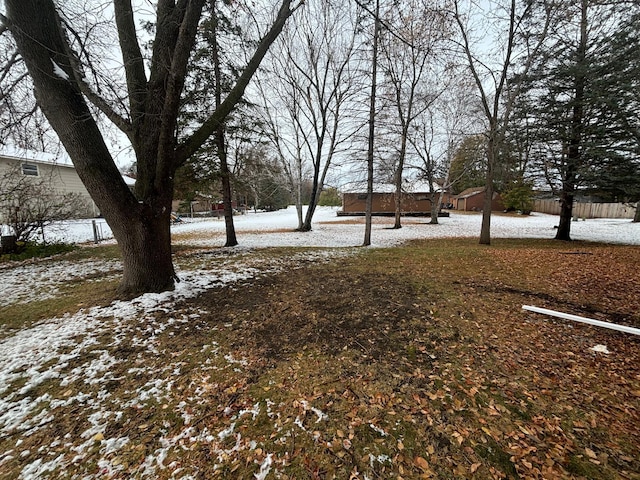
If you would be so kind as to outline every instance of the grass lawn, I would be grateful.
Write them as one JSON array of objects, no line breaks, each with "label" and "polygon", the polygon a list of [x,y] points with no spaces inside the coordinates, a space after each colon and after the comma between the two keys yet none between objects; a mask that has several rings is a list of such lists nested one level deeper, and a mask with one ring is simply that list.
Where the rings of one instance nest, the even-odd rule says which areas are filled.
[{"label": "grass lawn", "polygon": [[[640,247],[524,240],[496,240],[490,248],[468,239],[441,239],[411,243],[399,248],[365,250],[327,262],[309,261],[247,281],[212,289],[166,308],[157,308],[142,318],[133,316],[112,331],[104,330],[81,353],[61,350],[56,374],[27,389],[19,373],[2,396],[15,404],[38,402],[21,422],[30,428],[5,428],[0,440],[0,478],[99,478],[358,479],[537,478],[640,479],[640,337],[524,312],[521,305],[534,305],[640,328]],[[114,291],[113,271],[102,281],[92,277],[92,286],[76,281],[63,292],[70,301],[50,300],[28,306],[28,317],[43,318],[47,312],[72,315],[88,304],[108,302]],[[236,257],[184,247],[175,258],[183,269],[224,263],[227,268],[253,254],[271,265],[300,249],[258,250]],[[23,317],[9,319],[8,308],[0,309],[0,322],[14,330],[31,325]],[[595,345],[605,345],[610,353],[592,351]]]}]

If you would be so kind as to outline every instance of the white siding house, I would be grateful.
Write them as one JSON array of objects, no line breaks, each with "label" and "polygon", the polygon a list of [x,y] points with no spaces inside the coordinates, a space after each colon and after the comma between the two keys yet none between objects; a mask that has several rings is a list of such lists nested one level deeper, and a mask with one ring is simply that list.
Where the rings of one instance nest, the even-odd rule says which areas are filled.
[{"label": "white siding house", "polygon": [[[51,187],[51,193],[60,195],[72,193],[79,195],[86,207],[82,208],[84,217],[95,217],[99,215],[99,211],[79,177],[74,166],[66,156],[54,156],[46,153],[21,150],[0,150],[0,177],[11,170],[16,170],[18,174],[42,180]],[[131,189],[135,183],[134,179],[123,175],[125,181]]]}]

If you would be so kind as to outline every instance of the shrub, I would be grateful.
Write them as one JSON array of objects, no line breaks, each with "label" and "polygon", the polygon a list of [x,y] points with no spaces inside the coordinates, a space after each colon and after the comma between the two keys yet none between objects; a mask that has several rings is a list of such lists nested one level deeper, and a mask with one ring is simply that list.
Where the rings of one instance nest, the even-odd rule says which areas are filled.
[{"label": "shrub", "polygon": [[319,206],[342,206],[342,201],[340,195],[338,191],[335,187],[330,187],[324,189],[321,193],[318,203]]},{"label": "shrub", "polygon": [[518,182],[502,194],[503,203],[508,210],[516,210],[526,215],[530,214],[534,204],[533,199],[533,190],[531,184],[524,182]]}]

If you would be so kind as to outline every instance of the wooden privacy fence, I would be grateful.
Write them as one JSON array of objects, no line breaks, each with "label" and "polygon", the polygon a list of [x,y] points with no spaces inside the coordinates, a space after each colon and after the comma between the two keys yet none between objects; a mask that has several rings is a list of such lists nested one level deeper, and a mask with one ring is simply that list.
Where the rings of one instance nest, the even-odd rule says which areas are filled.
[{"label": "wooden privacy fence", "polygon": [[[589,219],[596,218],[615,218],[634,219],[635,209],[634,204],[616,203],[585,203],[575,202],[573,209],[573,217]],[[537,212],[558,215],[560,214],[560,202],[557,200],[535,200],[533,210]]]}]

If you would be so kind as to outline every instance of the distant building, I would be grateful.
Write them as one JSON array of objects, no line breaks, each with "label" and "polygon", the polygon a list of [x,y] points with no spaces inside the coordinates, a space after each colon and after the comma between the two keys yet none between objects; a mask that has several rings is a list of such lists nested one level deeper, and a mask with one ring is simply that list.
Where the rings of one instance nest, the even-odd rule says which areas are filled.
[{"label": "distant building", "polygon": [[[81,215],[87,218],[95,217],[99,215],[98,209],[78,175],[74,166],[66,156],[57,157],[47,153],[22,150],[16,150],[2,149],[0,153],[0,176],[13,170],[21,175],[44,181],[51,189],[51,195],[77,194],[84,201],[85,207]],[[136,180],[123,174],[123,179],[132,190]]]},{"label": "distant building", "polygon": [[[459,194],[453,197],[453,203],[456,210],[461,211],[483,211],[486,187],[473,187],[465,190]],[[500,194],[494,191],[492,201],[492,211],[503,211],[505,208]]]},{"label": "distant building", "polygon": [[[403,215],[430,216],[431,212],[431,197],[429,184],[425,182],[404,182],[401,198],[401,211]],[[346,185],[341,189],[342,197],[342,209],[338,215],[362,215],[366,212],[367,185],[363,181]],[[395,185],[388,183],[377,183],[373,186],[372,209],[372,215],[393,215],[395,211]],[[451,195],[445,191],[442,200],[443,205],[451,204]],[[433,189],[438,196],[441,190],[440,186],[434,184]]]}]

